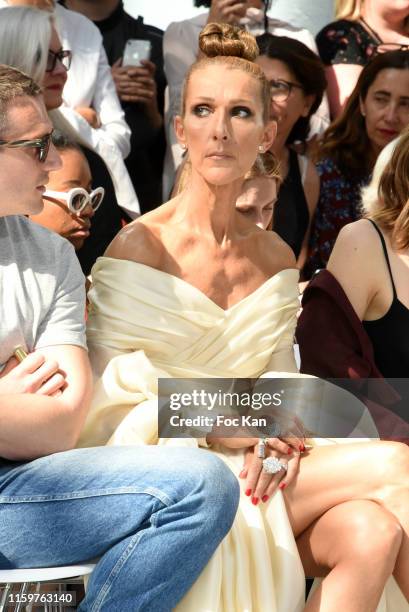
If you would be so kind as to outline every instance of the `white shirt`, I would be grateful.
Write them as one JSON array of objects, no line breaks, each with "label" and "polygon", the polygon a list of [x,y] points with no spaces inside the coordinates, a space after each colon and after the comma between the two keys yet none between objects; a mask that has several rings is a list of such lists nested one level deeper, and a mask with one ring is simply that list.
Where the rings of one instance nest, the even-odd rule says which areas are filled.
[{"label": "white shirt", "polygon": [[[164,175],[164,195],[171,189],[174,177],[174,172],[180,163],[183,152],[177,141],[173,127],[173,119],[180,111],[181,95],[184,79],[190,65],[196,61],[198,52],[198,38],[201,31],[207,23],[208,13],[203,13],[191,19],[171,23],[166,30],[163,43],[164,57],[164,68],[168,84],[168,103],[165,107],[165,127],[168,145]],[[269,32],[277,36],[286,36],[297,40],[303,43],[318,55],[318,52],[313,35],[307,30],[294,27],[285,22],[269,18]],[[250,7],[247,11],[246,17],[240,21],[253,36],[264,34],[264,11]],[[311,119],[311,136],[323,132],[330,123],[328,102],[325,95],[322,104]]]}]

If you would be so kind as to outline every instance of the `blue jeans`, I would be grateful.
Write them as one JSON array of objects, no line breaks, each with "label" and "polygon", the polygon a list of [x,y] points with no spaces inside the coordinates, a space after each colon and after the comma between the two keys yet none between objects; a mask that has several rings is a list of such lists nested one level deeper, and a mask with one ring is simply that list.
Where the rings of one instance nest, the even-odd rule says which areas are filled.
[{"label": "blue jeans", "polygon": [[75,450],[56,454],[26,463],[0,462],[0,569],[76,564],[96,557],[101,557],[90,579],[86,596],[78,609],[82,611],[167,611],[174,607],[198,576],[231,526],[238,504],[238,482],[228,468],[210,452],[202,450],[146,446],[142,447],[107,447]]}]

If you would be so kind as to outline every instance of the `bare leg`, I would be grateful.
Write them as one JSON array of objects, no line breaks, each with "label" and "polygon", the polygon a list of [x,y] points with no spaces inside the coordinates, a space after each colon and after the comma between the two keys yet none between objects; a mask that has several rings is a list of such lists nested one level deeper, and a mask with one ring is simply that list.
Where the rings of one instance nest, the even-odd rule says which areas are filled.
[{"label": "bare leg", "polygon": [[402,541],[395,568],[394,574],[403,593],[409,601],[409,446],[392,442],[373,442],[369,443],[334,444],[315,448],[301,460],[300,471],[296,481],[287,488],[284,495],[291,524],[296,538],[326,512],[337,505],[354,500],[368,500],[376,502],[396,517],[402,527],[403,533]]},{"label": "bare leg", "polygon": [[402,530],[396,518],[377,504],[369,501],[354,501],[341,504],[328,511],[298,537],[297,543],[305,572],[307,576],[327,576],[309,600],[305,612],[338,612],[343,609],[352,612],[374,612],[377,606],[386,582],[393,571],[402,540]]}]

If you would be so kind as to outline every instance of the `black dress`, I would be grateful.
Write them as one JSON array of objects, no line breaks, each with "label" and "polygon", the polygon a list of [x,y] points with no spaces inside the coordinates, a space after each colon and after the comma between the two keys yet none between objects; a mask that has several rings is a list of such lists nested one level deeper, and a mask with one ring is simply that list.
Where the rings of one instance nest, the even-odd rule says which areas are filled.
[{"label": "black dress", "polygon": [[372,57],[377,46],[383,42],[376,33],[363,25],[361,21],[339,20],[326,25],[317,35],[316,41],[320,57],[325,65],[348,64],[365,66]]},{"label": "black dress", "polygon": [[309,211],[304,191],[298,160],[298,154],[290,149],[289,156],[289,166],[287,175],[280,187],[277,200],[274,208],[272,228],[292,249],[297,260],[309,225]]}]

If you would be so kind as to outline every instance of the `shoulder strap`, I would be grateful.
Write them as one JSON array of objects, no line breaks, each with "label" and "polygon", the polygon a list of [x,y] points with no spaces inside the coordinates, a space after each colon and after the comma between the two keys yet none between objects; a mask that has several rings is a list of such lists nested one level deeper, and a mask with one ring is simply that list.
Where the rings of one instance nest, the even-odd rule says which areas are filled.
[{"label": "shoulder strap", "polygon": [[397,295],[391,268],[387,250],[385,241],[384,237],[382,233],[376,224],[372,219],[368,219],[371,223],[377,232],[380,238],[383,250],[384,255],[387,265],[389,272],[390,277],[393,291],[393,296],[395,300],[397,296]]},{"label": "shoulder strap", "polygon": [[383,43],[383,41],[378,34],[367,22],[363,17],[359,17],[358,21],[369,33],[379,45]]}]

